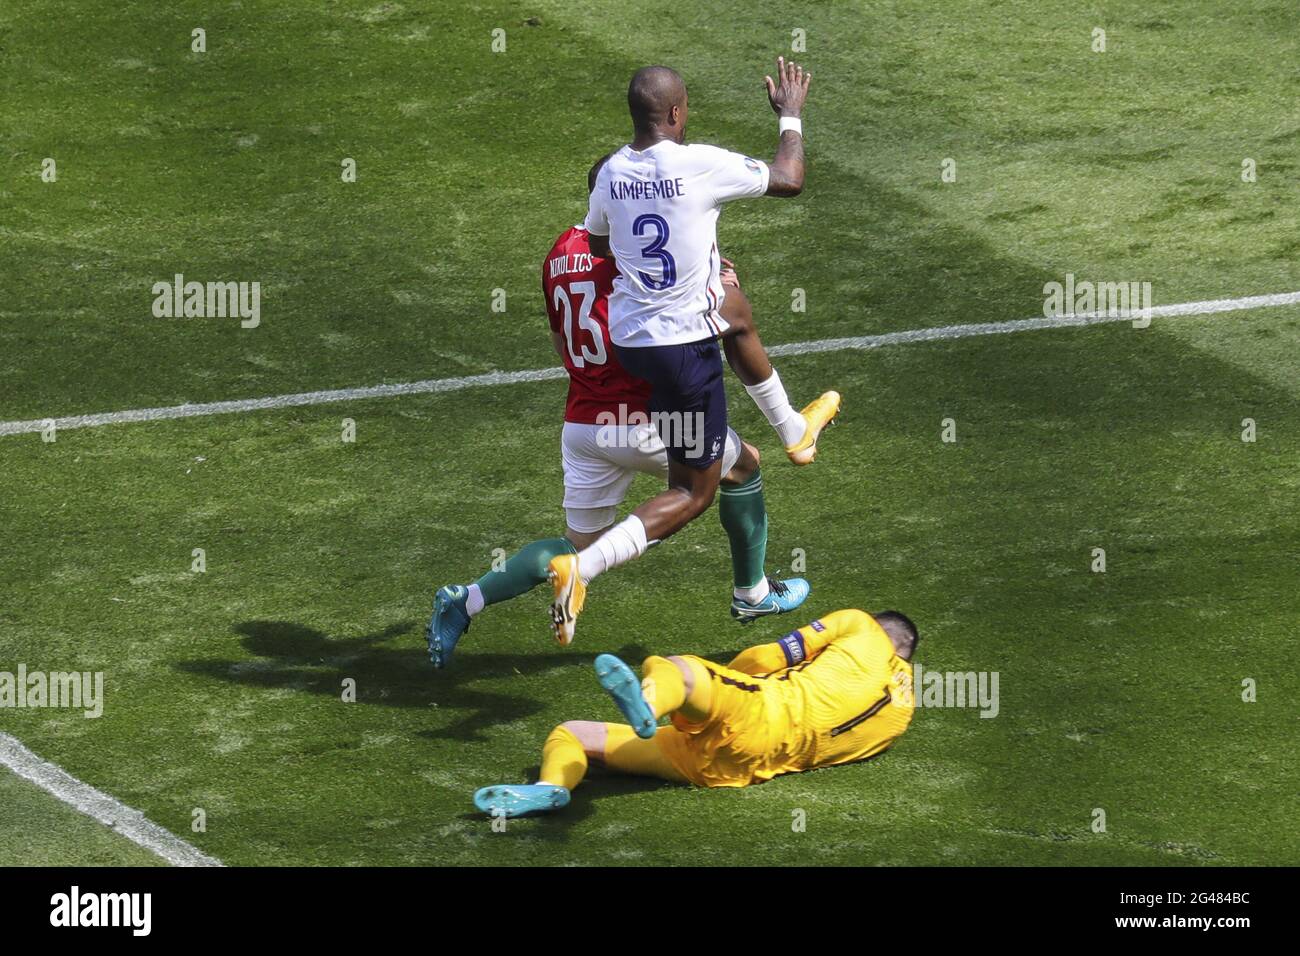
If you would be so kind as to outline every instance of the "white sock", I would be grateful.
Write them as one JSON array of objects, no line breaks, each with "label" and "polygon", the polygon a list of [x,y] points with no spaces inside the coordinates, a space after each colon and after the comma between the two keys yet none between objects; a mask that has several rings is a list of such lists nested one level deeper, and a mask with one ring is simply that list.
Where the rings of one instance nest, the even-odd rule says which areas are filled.
[{"label": "white sock", "polygon": [[466,602],[466,611],[469,616],[472,617],[481,612],[485,605],[484,599],[480,587],[476,584],[470,584],[467,589],[468,595]]},{"label": "white sock", "polygon": [[648,546],[645,528],[641,520],[634,515],[630,515],[578,554],[578,572],[584,582],[589,582],[596,576],[643,554]]},{"label": "white sock", "polygon": [[803,439],[806,431],[806,421],[800,413],[793,408],[777,372],[773,369],[772,375],[765,381],[755,385],[747,385],[746,390],[757,406],[777,432],[783,443],[787,447],[793,446]]},{"label": "white sock", "polygon": [[753,604],[757,603],[765,599],[771,591],[766,575],[756,585],[747,588],[737,587],[733,588],[733,594],[735,598]]}]

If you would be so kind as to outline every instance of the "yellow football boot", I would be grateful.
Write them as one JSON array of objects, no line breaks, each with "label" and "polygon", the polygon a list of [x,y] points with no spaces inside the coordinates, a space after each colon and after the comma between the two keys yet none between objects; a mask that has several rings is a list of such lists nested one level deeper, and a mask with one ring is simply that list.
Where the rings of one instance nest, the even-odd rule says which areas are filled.
[{"label": "yellow football boot", "polygon": [[807,425],[805,435],[799,443],[786,448],[787,455],[795,465],[807,465],[815,459],[817,452],[817,441],[823,429],[833,422],[840,409],[842,396],[837,392],[832,390],[824,393],[804,408],[801,413]]},{"label": "yellow football boot", "polygon": [[576,619],[583,607],[587,589],[578,572],[578,558],[576,554],[562,554],[552,558],[548,565],[548,579],[553,586],[554,596],[550,611],[554,638],[560,646],[567,646],[573,642]]}]

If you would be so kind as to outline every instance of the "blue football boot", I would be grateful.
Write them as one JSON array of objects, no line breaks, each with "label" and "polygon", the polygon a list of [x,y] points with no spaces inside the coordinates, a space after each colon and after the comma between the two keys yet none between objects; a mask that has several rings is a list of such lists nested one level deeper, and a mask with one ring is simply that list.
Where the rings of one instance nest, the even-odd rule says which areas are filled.
[{"label": "blue football boot", "polygon": [[528,784],[524,785],[497,785],[481,788],[474,795],[474,804],[480,810],[492,816],[517,817],[531,813],[547,812],[563,808],[570,803],[570,791],[565,787],[546,784]]},{"label": "blue football boot", "polygon": [[630,668],[618,657],[608,654],[601,654],[594,661],[596,674],[601,685],[610,695],[638,736],[644,739],[653,738],[658,727],[654,714],[642,695],[640,683]]},{"label": "blue football boot", "polygon": [[470,627],[470,617],[465,609],[469,590],[463,585],[452,585],[441,588],[436,592],[432,617],[426,629],[430,660],[437,669],[448,667],[452,655],[460,638]]},{"label": "blue football boot", "polygon": [[752,603],[733,597],[730,614],[742,623],[751,623],[759,617],[789,612],[797,608],[806,600],[811,590],[809,582],[802,578],[794,578],[783,580],[768,576],[769,592],[764,599],[756,603]]}]

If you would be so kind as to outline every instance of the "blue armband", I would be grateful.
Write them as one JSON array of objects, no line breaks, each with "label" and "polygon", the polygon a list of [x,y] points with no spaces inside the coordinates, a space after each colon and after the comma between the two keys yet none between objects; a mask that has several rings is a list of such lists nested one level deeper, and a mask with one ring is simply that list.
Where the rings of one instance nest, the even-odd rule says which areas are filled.
[{"label": "blue armband", "polygon": [[803,635],[797,630],[780,638],[778,643],[782,650],[786,660],[787,667],[795,666],[806,658],[806,650]]}]

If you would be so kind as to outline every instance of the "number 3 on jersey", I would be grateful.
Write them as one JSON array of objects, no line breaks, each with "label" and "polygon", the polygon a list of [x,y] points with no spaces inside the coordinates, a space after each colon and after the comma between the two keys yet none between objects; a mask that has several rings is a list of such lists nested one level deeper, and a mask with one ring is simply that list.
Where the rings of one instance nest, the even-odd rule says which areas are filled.
[{"label": "number 3 on jersey", "polygon": [[676,282],[676,270],[675,261],[670,253],[665,249],[669,236],[669,228],[665,219],[657,214],[643,214],[635,219],[632,225],[633,235],[640,237],[645,236],[648,229],[653,228],[655,235],[651,242],[641,249],[642,258],[658,258],[662,265],[662,278],[656,278],[644,272],[637,272],[641,280],[649,289],[661,290],[672,287]]},{"label": "number 3 on jersey", "polygon": [[591,310],[596,298],[596,284],[590,280],[570,283],[571,291],[580,298],[577,314],[578,327],[590,333],[595,349],[589,349],[587,345],[576,340],[574,326],[575,313],[568,293],[563,285],[556,285],[553,292],[554,305],[558,309],[563,309],[563,331],[570,360],[575,368],[584,368],[586,364],[603,365],[608,359],[601,326],[591,316]]}]

